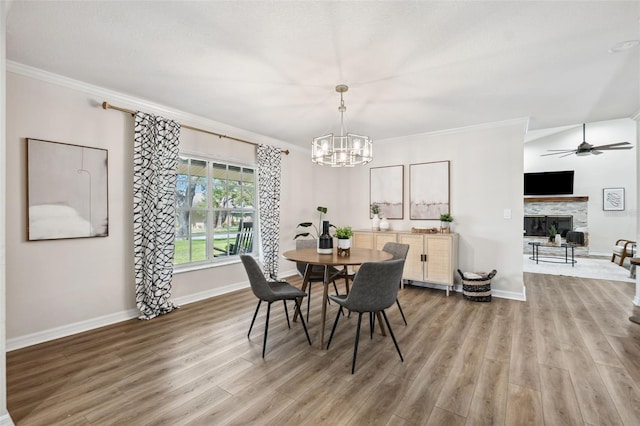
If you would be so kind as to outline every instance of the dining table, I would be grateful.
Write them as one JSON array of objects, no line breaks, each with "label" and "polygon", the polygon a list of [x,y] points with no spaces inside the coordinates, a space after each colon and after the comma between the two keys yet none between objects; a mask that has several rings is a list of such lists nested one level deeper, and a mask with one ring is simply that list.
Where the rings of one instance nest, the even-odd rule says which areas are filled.
[{"label": "dining table", "polygon": [[[348,255],[339,255],[335,247],[331,254],[319,254],[316,248],[304,248],[287,251],[283,253],[283,257],[288,260],[307,264],[303,278],[302,289],[305,293],[310,278],[312,269],[310,265],[319,265],[324,266],[323,289],[323,298],[321,320],[320,347],[323,347],[324,343],[325,328],[329,284],[335,279],[344,278],[347,290],[348,292],[348,280],[354,277],[347,272],[349,267],[356,267],[366,262],[375,262],[389,260],[394,256],[384,251],[372,249],[351,247]],[[337,274],[330,274],[330,266],[340,270]],[[294,316],[294,322],[297,317],[297,310]],[[379,318],[378,323],[382,326],[382,322]],[[384,328],[380,328],[383,334],[384,334]]]}]

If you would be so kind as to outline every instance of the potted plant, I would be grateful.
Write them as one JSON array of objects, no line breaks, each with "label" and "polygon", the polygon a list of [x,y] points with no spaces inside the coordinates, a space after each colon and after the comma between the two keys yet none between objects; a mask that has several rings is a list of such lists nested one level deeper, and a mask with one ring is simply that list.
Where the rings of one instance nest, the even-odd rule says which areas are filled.
[{"label": "potted plant", "polygon": [[[317,228],[312,222],[302,222],[297,225],[298,228],[308,228],[313,227],[315,231],[315,235],[314,238],[319,238],[321,232],[322,226],[322,216],[327,213],[327,208],[322,206],[318,206],[316,210],[319,212],[319,220]],[[300,232],[293,237],[296,239],[299,237],[306,237],[312,234],[309,232]],[[335,228],[335,226],[330,224],[329,226]]]},{"label": "potted plant", "polygon": [[554,242],[557,233],[557,229],[555,225],[551,225],[548,230],[549,238],[549,242]]},{"label": "potted plant", "polygon": [[334,234],[337,239],[338,237],[338,247],[344,249],[350,248],[351,244],[351,238],[353,234],[352,228],[349,225],[344,227],[336,227]]},{"label": "potted plant", "polygon": [[350,252],[351,242],[351,238],[353,234],[352,228],[349,225],[344,227],[336,227],[334,235],[338,240],[338,255],[343,256],[349,256]]},{"label": "potted plant", "polygon": [[372,215],[372,230],[377,231],[380,229],[379,226],[380,222],[379,213],[379,206],[375,203],[371,203],[370,206],[370,211]]},{"label": "potted plant", "polygon": [[450,213],[442,213],[440,216],[441,228],[441,232],[446,233],[450,232],[450,225],[453,220],[454,220]]}]

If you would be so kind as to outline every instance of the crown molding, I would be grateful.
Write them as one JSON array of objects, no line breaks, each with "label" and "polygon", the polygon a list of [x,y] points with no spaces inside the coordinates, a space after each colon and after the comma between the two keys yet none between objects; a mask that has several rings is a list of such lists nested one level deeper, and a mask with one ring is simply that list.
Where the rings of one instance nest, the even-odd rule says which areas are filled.
[{"label": "crown molding", "polygon": [[399,136],[391,138],[376,140],[375,143],[387,143],[392,141],[409,137],[442,135],[462,133],[474,130],[482,130],[491,129],[515,125],[523,125],[523,138],[528,129],[530,120],[528,116],[519,118],[512,119],[494,122],[485,123],[461,127],[422,133],[409,135]]},{"label": "crown molding", "polygon": [[631,116],[632,119],[636,121],[640,121],[640,110],[635,113],[635,114]]},{"label": "crown molding", "polygon": [[28,77],[67,88],[96,97],[96,107],[102,108],[102,100],[119,107],[153,113],[175,120],[181,123],[223,134],[228,134],[234,137],[250,140],[256,143],[262,143],[277,146],[284,149],[308,152],[296,145],[260,134],[221,123],[210,119],[146,100],[60,75],[12,61],[6,61],[6,71]]}]

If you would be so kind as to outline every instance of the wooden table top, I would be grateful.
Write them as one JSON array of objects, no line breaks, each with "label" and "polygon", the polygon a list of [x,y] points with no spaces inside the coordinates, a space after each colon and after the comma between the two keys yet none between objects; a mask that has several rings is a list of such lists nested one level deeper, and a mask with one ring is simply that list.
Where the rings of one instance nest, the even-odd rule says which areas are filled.
[{"label": "wooden table top", "polygon": [[283,257],[292,261],[317,265],[339,266],[354,265],[360,265],[365,262],[372,262],[390,260],[393,256],[389,253],[379,250],[368,249],[351,247],[349,256],[339,256],[337,253],[337,248],[334,248],[332,254],[318,254],[316,248],[307,248],[287,251],[283,253]]}]

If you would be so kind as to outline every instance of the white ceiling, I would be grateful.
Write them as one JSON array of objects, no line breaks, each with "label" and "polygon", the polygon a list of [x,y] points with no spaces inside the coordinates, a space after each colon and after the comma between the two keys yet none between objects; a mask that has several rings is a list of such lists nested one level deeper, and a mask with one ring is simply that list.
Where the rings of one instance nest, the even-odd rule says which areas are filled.
[{"label": "white ceiling", "polygon": [[632,116],[640,111],[640,48],[613,54],[607,51],[618,42],[640,39],[640,2],[589,1],[553,2],[496,1],[303,2],[71,1],[13,1],[7,17],[7,56],[10,60],[134,96],[308,148],[313,137],[339,129],[337,83],[351,87],[345,95],[347,130],[369,136],[376,140],[530,116],[530,129],[539,129]]}]

